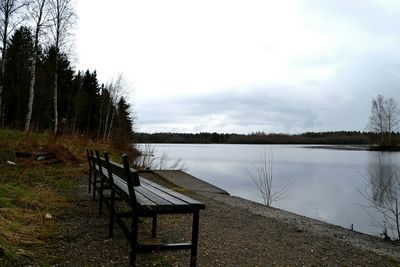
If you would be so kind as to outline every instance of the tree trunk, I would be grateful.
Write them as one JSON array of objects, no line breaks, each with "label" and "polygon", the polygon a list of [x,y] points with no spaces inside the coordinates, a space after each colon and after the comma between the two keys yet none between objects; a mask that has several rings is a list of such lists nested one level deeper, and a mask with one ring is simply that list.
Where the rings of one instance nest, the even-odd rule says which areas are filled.
[{"label": "tree trunk", "polygon": [[110,139],[112,128],[114,119],[115,111],[113,111],[111,119],[109,128],[108,135],[107,139]]},{"label": "tree trunk", "polygon": [[[3,105],[2,108],[0,116],[0,118],[5,118],[5,115],[6,105]],[[0,125],[3,129],[5,125],[5,121],[0,119],[0,123],[1,123]]]},{"label": "tree trunk", "polygon": [[111,99],[109,99],[109,103],[106,117],[104,129],[103,140],[106,140],[107,134],[107,129],[109,117],[111,110]]},{"label": "tree trunk", "polygon": [[75,110],[73,122],[73,126],[71,127],[73,127],[73,131],[77,131],[77,125],[76,127],[77,122],[78,112],[78,106],[76,102],[75,106]]},{"label": "tree trunk", "polygon": [[54,89],[53,101],[54,109],[54,134],[57,135],[58,131],[58,102],[57,98],[58,94],[58,49],[56,49],[55,62],[54,85],[53,83]]},{"label": "tree trunk", "polygon": [[87,119],[86,134],[88,135],[92,134],[90,132],[91,127],[90,126],[90,118],[92,114],[91,115],[93,105],[91,101],[90,103],[89,110],[87,116],[88,114]]},{"label": "tree trunk", "polygon": [[31,69],[31,79],[29,91],[29,95],[28,108],[25,125],[25,131],[29,131],[32,113],[33,107],[34,96],[34,91],[36,79],[36,68],[39,46],[38,48],[39,40],[39,34],[41,29],[41,25],[42,21],[43,11],[45,4],[46,0],[42,0],[42,1],[38,7],[39,9],[39,13],[37,19],[35,34],[34,39],[34,55],[32,60]]},{"label": "tree trunk", "polygon": [[[34,91],[36,78],[36,72],[37,52],[37,48],[35,48],[35,53],[34,57],[32,61],[31,70],[31,79],[29,93],[28,109],[26,118],[24,130],[25,132],[29,131],[30,127],[31,120],[33,108],[33,104],[35,93]],[[34,37],[37,38],[37,36]],[[35,42],[37,42],[36,39]],[[37,44],[34,45],[37,46]]]},{"label": "tree trunk", "polygon": [[101,138],[100,137],[100,135],[102,124],[102,118],[104,99],[105,98],[101,97],[102,98],[101,102],[100,111],[99,123],[97,135],[97,139]]},{"label": "tree trunk", "polygon": [[[7,48],[7,38],[8,34],[7,33],[8,31],[9,17],[7,12],[5,13],[3,33],[2,40],[3,49],[2,50],[2,58],[1,71],[0,76],[1,74],[0,80],[1,78],[0,87],[0,111],[3,110],[3,101],[2,103],[3,95],[4,84],[5,72],[6,60],[5,60]],[[4,114],[0,112],[0,118],[1,126],[4,127]]]},{"label": "tree trunk", "polygon": [[396,212],[395,214],[396,218],[396,224],[398,239],[400,239],[400,232],[399,217],[398,202],[397,198],[396,200],[395,198],[396,204],[395,202],[396,206],[395,204]]}]

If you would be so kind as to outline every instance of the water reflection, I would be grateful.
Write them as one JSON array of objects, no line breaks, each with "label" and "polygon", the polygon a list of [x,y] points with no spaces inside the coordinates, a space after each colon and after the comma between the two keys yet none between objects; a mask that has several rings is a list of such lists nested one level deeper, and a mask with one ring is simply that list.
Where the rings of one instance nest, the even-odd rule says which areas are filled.
[{"label": "water reflection", "polygon": [[399,189],[400,183],[398,175],[398,168],[393,161],[393,153],[383,152],[378,152],[374,154],[371,154],[366,181],[365,192],[361,192],[364,197],[368,201],[368,205],[363,206],[371,210],[375,210],[380,216],[384,220],[380,220],[373,216],[371,216],[372,218],[382,230],[382,233],[386,238],[388,234],[397,239],[400,237],[399,212],[399,203],[400,193]]},{"label": "water reflection", "polygon": [[[276,207],[306,216],[318,219],[348,228],[353,224],[356,231],[377,235],[382,232],[382,227],[377,229],[377,223],[370,218],[374,217],[381,225],[384,219],[378,211],[371,209],[366,213],[360,205],[371,206],[367,199],[361,195],[360,191],[374,199],[382,199],[382,190],[376,188],[372,191],[373,185],[365,192],[365,185],[370,183],[368,179],[371,173],[384,173],[387,165],[392,166],[400,162],[400,152],[383,153],[379,164],[379,152],[338,150],[330,149],[310,149],[304,146],[284,145],[192,145],[172,144],[159,144],[156,149],[159,154],[166,152],[171,160],[182,159],[189,173],[221,188],[233,195],[238,196],[254,201],[261,201],[257,190],[248,174],[248,170],[258,162],[266,149],[272,148],[274,157],[274,184],[279,188],[291,180],[293,184],[288,190],[286,198],[276,202]],[[379,175],[375,175],[372,184],[385,185],[385,180],[379,179]]]}]

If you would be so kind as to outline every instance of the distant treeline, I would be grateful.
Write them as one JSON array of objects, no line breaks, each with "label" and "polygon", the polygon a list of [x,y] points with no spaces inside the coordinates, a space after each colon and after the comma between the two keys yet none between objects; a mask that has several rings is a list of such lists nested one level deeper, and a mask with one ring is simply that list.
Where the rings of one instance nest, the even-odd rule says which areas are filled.
[{"label": "distant treeline", "polygon": [[[368,132],[352,131],[337,131],[333,132],[308,132],[300,134],[270,134],[262,132],[247,134],[232,134],[210,133],[137,133],[137,141],[140,143],[204,143],[237,144],[343,144],[347,145],[352,144],[367,145],[375,142],[380,139],[378,134]],[[395,133],[393,137],[396,141],[400,140],[400,133]]]}]

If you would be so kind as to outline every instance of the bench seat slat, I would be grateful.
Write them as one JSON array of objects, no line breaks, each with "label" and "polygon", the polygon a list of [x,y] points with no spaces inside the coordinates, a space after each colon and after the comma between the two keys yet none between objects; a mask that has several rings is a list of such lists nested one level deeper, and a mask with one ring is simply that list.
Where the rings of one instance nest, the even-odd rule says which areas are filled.
[{"label": "bench seat slat", "polygon": [[154,193],[174,205],[188,205],[190,204],[186,202],[159,189],[151,186],[149,184],[141,182],[141,186],[144,188]]},{"label": "bench seat slat", "polygon": [[[179,202],[179,199],[175,199],[176,204],[174,204],[163,199],[154,192],[149,191],[145,186],[139,186],[135,187],[136,197],[138,208],[145,209],[149,208],[151,210],[160,212],[173,211],[177,212],[182,211],[191,211],[194,207],[193,205],[189,205],[184,202]],[[113,175],[113,180],[116,187],[117,188],[121,189],[123,194],[129,197],[128,187],[125,181],[118,177]]]},{"label": "bench seat slat", "polygon": [[[152,209],[161,211],[175,210],[173,211],[186,210],[194,208],[204,209],[206,207],[203,203],[167,188],[166,188],[140,176],[139,178],[142,186],[136,186],[135,188],[137,204],[138,206],[143,207],[147,206]],[[128,187],[127,182],[116,174],[113,169],[113,182],[116,188],[122,193],[129,197],[129,191]],[[108,169],[102,166],[103,177],[110,182],[108,175]],[[95,164],[96,171],[99,172],[99,168],[98,164]],[[115,168],[123,167],[119,163]],[[114,161],[112,164],[117,165]]]},{"label": "bench seat slat", "polygon": [[[173,207],[173,204],[170,202],[157,195],[153,192],[152,192],[141,186],[136,186],[135,188],[135,192],[141,194],[155,203],[159,206],[170,206],[172,210]],[[139,204],[141,204],[140,201]]]},{"label": "bench seat slat", "polygon": [[[151,192],[140,186],[139,187],[135,187],[136,196],[138,204],[141,206],[148,206],[152,208],[153,209],[163,208],[164,210],[172,205],[171,203],[163,199],[152,192]],[[115,175],[113,175],[113,181],[116,187],[122,189],[123,193],[129,196],[129,190],[126,181]],[[161,207],[156,207],[159,206]]]},{"label": "bench seat slat", "polygon": [[161,186],[142,177],[140,177],[140,179],[141,183],[145,183],[155,188],[179,199],[191,205],[193,205],[205,206],[204,204],[196,200],[179,193],[167,188]]},{"label": "bench seat slat", "polygon": [[149,207],[151,209],[157,210],[159,206],[154,202],[148,198],[143,195],[139,192],[136,191],[136,196],[137,204],[140,204],[142,206]]},{"label": "bench seat slat", "polygon": [[117,176],[113,175],[113,181],[114,185],[115,185],[120,188],[127,194],[129,195],[129,191],[128,186],[126,182],[127,181],[125,181]]},{"label": "bench seat slat", "polygon": [[[136,198],[138,203],[142,205],[151,207],[153,208],[157,206],[159,204],[155,203],[152,199],[150,199],[140,192],[137,191],[135,187],[135,191],[139,194],[136,194]],[[128,196],[129,196],[129,190],[126,181],[115,175],[113,175],[113,181],[116,187],[122,190],[125,195]]]}]

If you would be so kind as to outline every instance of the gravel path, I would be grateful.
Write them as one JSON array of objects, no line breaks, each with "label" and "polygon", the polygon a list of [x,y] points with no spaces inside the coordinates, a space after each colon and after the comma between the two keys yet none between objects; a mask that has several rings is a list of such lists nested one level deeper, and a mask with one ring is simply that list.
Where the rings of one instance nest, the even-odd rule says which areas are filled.
[{"label": "gravel path", "polygon": [[[267,207],[242,199],[204,190],[204,183],[199,193],[195,188],[178,189],[183,192],[205,203],[207,208],[200,215],[199,266],[367,266],[400,266],[399,247],[371,237],[290,213]],[[54,259],[51,264],[58,266],[128,266],[128,244],[121,231],[117,228],[114,240],[108,240],[107,214],[98,215],[98,202],[93,201],[87,192],[86,179],[81,177],[79,191],[69,192],[74,205],[67,210],[62,218],[57,218],[64,226],[54,241],[50,253]],[[189,240],[191,218],[187,216],[161,216],[159,220],[159,239],[180,241]],[[138,255],[138,266],[189,266],[189,251],[180,251]],[[164,178],[154,173],[143,173],[145,177],[172,188],[177,189],[177,180],[173,183],[166,181],[168,174],[161,174]],[[141,222],[140,239],[148,240],[151,230],[150,221],[146,219]],[[174,177],[186,175],[174,173]]]}]

